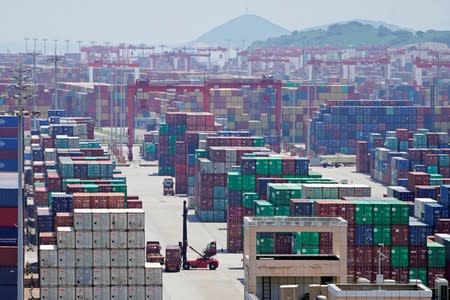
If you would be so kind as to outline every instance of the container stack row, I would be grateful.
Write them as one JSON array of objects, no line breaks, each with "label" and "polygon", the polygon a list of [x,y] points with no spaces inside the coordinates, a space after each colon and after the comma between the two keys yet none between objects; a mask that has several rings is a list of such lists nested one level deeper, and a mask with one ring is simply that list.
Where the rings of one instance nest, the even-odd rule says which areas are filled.
[{"label": "container stack row", "polygon": [[[186,131],[214,131],[214,115],[207,113],[195,113],[178,112],[174,113],[166,113],[166,123],[159,124],[159,174],[162,175],[175,176],[177,166],[181,173],[186,173],[185,145]],[[180,153],[177,153],[177,149],[184,152]],[[177,160],[177,155],[181,157]],[[178,165],[175,161],[179,161]],[[188,191],[184,191],[185,194]]]},{"label": "container stack row", "polygon": [[318,154],[332,154],[336,153],[351,154],[355,154],[356,150],[356,142],[360,140],[369,141],[369,134],[373,132],[383,132],[387,130],[395,130],[399,124],[403,124],[403,126],[409,130],[415,130],[418,128],[432,128],[433,124],[432,112],[429,107],[419,107],[413,106],[411,102],[406,100],[389,101],[385,100],[329,100],[327,104],[321,105],[320,110],[316,112],[311,122],[310,127],[311,146],[312,150]]},{"label": "container stack row", "polygon": [[17,227],[18,221],[18,197],[19,193],[18,180],[18,142],[19,130],[23,130],[18,123],[18,117],[0,115],[0,294],[6,299],[17,299],[17,275],[18,249],[24,245],[18,245],[18,231]]},{"label": "container stack row", "polygon": [[144,139],[142,143],[142,156],[144,160],[149,161],[153,161],[158,159],[158,132],[156,131],[152,131],[150,132],[146,132],[144,135]]},{"label": "container stack row", "polygon": [[[227,187],[227,173],[232,171],[233,167],[238,166],[246,153],[262,152],[269,153],[270,151],[268,148],[249,145],[260,139],[256,138],[239,138],[229,137],[233,140],[238,141],[247,141],[249,146],[208,146],[206,150],[197,150],[196,174],[194,196],[194,206],[196,211],[196,215],[203,221],[214,222],[225,222],[227,219],[227,209],[230,205],[229,200],[229,195]],[[206,140],[208,144],[209,136]],[[227,139],[219,139],[223,141]]]},{"label": "container stack row", "polygon": [[[227,222],[227,248],[229,252],[241,252],[243,239],[242,232],[243,216],[250,216],[255,214],[255,208],[252,203],[253,200],[268,199],[259,195],[263,193],[267,195],[267,184],[271,182],[271,179],[278,180],[286,178],[284,182],[289,182],[287,178],[308,178],[309,172],[309,160],[302,158],[260,153],[242,157],[240,162],[240,166],[236,171],[228,172],[227,179],[227,197],[228,201]],[[284,206],[278,210],[285,210]]]},{"label": "container stack row", "polygon": [[48,243],[41,243],[39,250],[41,299],[162,299],[162,267],[158,264],[145,264],[145,237],[144,230],[145,220],[143,209],[74,209],[73,211],[73,226],[56,226],[56,244]]}]

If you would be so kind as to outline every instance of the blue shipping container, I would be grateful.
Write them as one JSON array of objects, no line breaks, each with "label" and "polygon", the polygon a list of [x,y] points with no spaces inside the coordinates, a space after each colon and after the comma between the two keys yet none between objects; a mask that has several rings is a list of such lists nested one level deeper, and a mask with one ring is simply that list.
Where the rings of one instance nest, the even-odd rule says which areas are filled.
[{"label": "blue shipping container", "polygon": [[13,285],[17,283],[17,267],[11,266],[0,267],[0,281],[1,285]]},{"label": "blue shipping container", "polygon": [[0,285],[0,294],[2,299],[17,299],[17,285]]},{"label": "blue shipping container", "polygon": [[18,117],[16,116],[0,116],[0,127],[18,127]]},{"label": "blue shipping container", "polygon": [[355,230],[355,245],[357,246],[372,245],[373,243],[373,226],[371,225],[356,225]]},{"label": "blue shipping container", "polygon": [[0,246],[15,246],[17,245],[18,231],[17,227],[0,227]]},{"label": "blue shipping container", "polygon": [[4,138],[0,137],[0,150],[17,150],[18,148],[18,139],[16,138]]}]

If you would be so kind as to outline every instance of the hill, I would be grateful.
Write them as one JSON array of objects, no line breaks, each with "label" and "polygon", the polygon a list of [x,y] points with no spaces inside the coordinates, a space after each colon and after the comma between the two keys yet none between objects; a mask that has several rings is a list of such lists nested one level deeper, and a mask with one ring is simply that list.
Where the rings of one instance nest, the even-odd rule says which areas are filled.
[{"label": "hill", "polygon": [[263,18],[255,15],[242,15],[214,28],[200,36],[194,43],[202,43],[212,45],[227,46],[227,40],[230,40],[231,46],[241,47],[244,40],[246,45],[248,45],[256,41],[262,40],[266,40],[271,37],[276,37],[289,34],[290,31]]},{"label": "hill", "polygon": [[278,46],[296,46],[300,47],[319,46],[353,47],[364,46],[399,46],[413,43],[424,42],[437,42],[444,43],[450,46],[450,31],[439,31],[433,30],[413,32],[405,29],[395,30],[389,29],[384,25],[366,24],[356,21],[352,21],[344,24],[336,23],[338,24],[329,25],[327,29],[314,29],[303,31],[293,31],[290,35],[286,35],[275,38],[270,38],[263,42],[259,41],[252,44],[251,48],[259,47]]}]

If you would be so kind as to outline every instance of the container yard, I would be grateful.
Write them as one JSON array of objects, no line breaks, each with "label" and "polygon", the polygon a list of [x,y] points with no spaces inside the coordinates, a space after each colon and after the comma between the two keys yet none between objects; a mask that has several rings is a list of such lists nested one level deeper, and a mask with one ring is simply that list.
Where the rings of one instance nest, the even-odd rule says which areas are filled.
[{"label": "container yard", "polygon": [[[244,33],[251,25],[235,25],[244,19],[260,27],[247,37],[236,31],[220,38],[221,42],[205,41],[210,32],[188,44],[160,40],[159,46],[144,43],[148,37],[157,40],[151,30],[144,39],[139,25],[132,31],[143,38],[136,44],[122,12],[124,29],[130,42],[124,43],[95,41],[95,37],[67,37],[58,30],[65,22],[53,27],[61,40],[22,37],[23,49],[0,39],[0,298],[26,300],[126,300],[233,299],[256,300],[394,299],[448,300],[450,288],[450,53],[447,31],[430,28],[418,32],[360,21],[332,24],[318,30],[279,29],[271,34],[266,20],[250,13],[246,3],[246,14],[216,28],[217,33],[231,24]],[[103,24],[78,30],[92,33],[114,27],[97,15],[96,21],[81,13],[87,24]],[[156,11],[143,4],[132,16],[138,20],[142,11]],[[404,16],[414,15],[408,7],[396,8]],[[172,8],[170,22],[179,21],[178,10]],[[304,19],[303,10],[294,4],[297,19]],[[161,23],[158,31],[168,38],[167,25]],[[195,12],[186,8],[194,29]],[[224,9],[218,2],[214,16]],[[190,35],[178,28],[184,39]]]}]

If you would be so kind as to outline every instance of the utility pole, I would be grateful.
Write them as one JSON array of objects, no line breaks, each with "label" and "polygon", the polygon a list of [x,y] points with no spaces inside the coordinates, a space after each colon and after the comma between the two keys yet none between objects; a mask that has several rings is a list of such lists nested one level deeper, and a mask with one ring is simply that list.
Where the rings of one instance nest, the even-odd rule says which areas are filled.
[{"label": "utility pole", "polygon": [[62,59],[57,56],[57,44],[58,40],[54,40],[54,58],[53,56],[50,60],[50,62],[54,63],[54,101],[53,108],[55,109],[59,109],[58,97],[57,88],[57,66],[59,61]]},{"label": "utility pole", "polygon": [[78,45],[79,49],[79,52],[81,52],[81,45],[83,41],[81,40],[77,40]]},{"label": "utility pole", "polygon": [[28,53],[28,44],[29,38],[27,37],[24,38],[25,42],[25,53]]},{"label": "utility pole", "polygon": [[46,43],[48,39],[46,38],[42,39],[43,43],[44,42],[43,54],[45,57],[46,53]]},{"label": "utility pole", "polygon": [[70,53],[69,52],[69,44],[70,40],[67,39],[65,40],[66,44],[66,54]]}]

